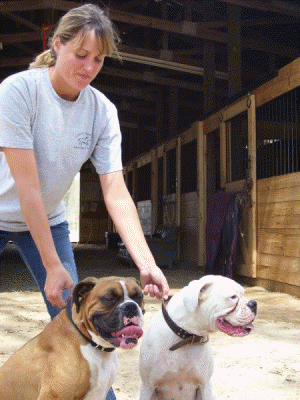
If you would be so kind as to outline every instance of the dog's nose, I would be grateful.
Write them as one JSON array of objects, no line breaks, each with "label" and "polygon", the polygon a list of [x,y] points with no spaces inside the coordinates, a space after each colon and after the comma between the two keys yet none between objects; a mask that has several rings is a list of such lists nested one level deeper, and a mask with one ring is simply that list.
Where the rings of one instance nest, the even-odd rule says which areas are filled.
[{"label": "dog's nose", "polygon": [[126,317],[131,318],[137,315],[138,309],[137,304],[134,302],[127,302],[129,303],[125,303],[122,307],[123,312]]},{"label": "dog's nose", "polygon": [[250,300],[247,304],[247,305],[256,316],[257,314],[257,302],[254,300]]}]

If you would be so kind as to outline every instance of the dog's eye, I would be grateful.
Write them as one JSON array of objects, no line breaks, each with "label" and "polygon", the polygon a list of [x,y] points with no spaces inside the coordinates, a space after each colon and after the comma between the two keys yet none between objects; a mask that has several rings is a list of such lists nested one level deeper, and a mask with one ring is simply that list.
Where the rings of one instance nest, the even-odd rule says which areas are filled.
[{"label": "dog's eye", "polygon": [[132,300],[133,300],[138,303],[140,303],[143,299],[143,295],[142,293],[138,293],[136,294],[132,296],[131,295]]},{"label": "dog's eye", "polygon": [[112,305],[116,303],[117,301],[118,300],[114,297],[101,297],[100,300],[104,303],[109,304],[107,305]]},{"label": "dog's eye", "polygon": [[232,295],[234,296],[231,296],[232,301],[233,300],[237,299],[237,295]]}]

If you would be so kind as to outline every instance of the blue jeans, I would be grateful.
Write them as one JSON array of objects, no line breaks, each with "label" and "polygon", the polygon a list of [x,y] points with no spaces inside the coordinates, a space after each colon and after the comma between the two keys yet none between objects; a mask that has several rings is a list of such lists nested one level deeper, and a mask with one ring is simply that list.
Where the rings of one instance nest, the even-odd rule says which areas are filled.
[{"label": "blue jeans", "polygon": [[[51,320],[59,313],[60,309],[52,306],[50,302],[46,298],[44,291],[44,287],[46,278],[46,272],[38,251],[29,231],[19,232],[0,231],[0,255],[9,241],[13,241],[22,258],[40,290],[42,294],[48,310]],[[75,284],[78,282],[78,277],[72,246],[69,237],[68,223],[66,221],[51,228],[52,235],[58,256],[65,268],[69,273]],[[117,400],[111,387],[108,393],[106,400]],[[70,293],[66,290],[64,294],[65,298],[69,297]]]},{"label": "blue jeans", "polygon": [[[2,252],[8,241],[13,241],[21,256],[42,294],[48,310],[51,320],[59,313],[60,309],[52,306],[50,302],[46,298],[44,291],[44,287],[46,278],[46,272],[39,254],[31,235],[29,231],[19,232],[0,231],[0,253]],[[71,276],[75,284],[78,282],[78,278],[72,246],[69,239],[68,222],[64,222],[55,226],[51,227],[52,236],[53,238],[57,253],[62,263]],[[66,298],[71,294],[66,292],[63,296]]]}]

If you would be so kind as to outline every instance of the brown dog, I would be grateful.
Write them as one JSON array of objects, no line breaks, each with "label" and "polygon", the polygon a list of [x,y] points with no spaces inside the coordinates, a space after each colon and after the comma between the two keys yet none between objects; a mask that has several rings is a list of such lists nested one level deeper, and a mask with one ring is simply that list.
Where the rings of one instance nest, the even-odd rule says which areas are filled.
[{"label": "brown dog", "polygon": [[116,347],[127,349],[135,346],[142,335],[143,311],[143,296],[142,289],[133,278],[109,277],[98,279],[89,277],[76,285],[73,295],[73,304],[60,312],[44,329],[41,333],[28,342],[12,356],[6,362],[0,369],[0,400],[82,400],[105,399],[108,391],[114,381],[117,370],[117,364]]}]

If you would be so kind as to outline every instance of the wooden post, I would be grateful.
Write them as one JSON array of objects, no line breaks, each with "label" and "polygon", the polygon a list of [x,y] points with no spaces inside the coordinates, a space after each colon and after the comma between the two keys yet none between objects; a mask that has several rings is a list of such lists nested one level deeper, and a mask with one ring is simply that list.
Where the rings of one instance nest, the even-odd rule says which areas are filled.
[{"label": "wooden post", "polygon": [[181,137],[177,137],[176,148],[176,225],[180,227],[181,219]]},{"label": "wooden post", "polygon": [[167,192],[167,163],[166,150],[164,146],[163,149],[163,225],[166,221],[166,216],[165,214],[166,210],[165,203]]},{"label": "wooden post", "polygon": [[137,202],[137,166],[136,162],[133,163],[132,172],[132,198],[136,205]]},{"label": "wooden post", "polygon": [[163,95],[162,91],[161,91],[157,93],[156,102],[156,143],[159,144],[161,143],[164,137],[163,133],[164,131],[164,115],[163,110],[162,112],[164,106]]},{"label": "wooden post", "polygon": [[241,92],[242,86],[242,63],[241,59],[242,49],[241,26],[241,8],[238,6],[228,5],[227,4],[228,16],[228,71],[229,75],[228,80],[228,94],[229,98],[233,97]]},{"label": "wooden post", "polygon": [[215,68],[216,70],[215,61],[215,43],[211,41],[205,40],[204,43],[204,113],[206,114],[210,112],[215,106]]},{"label": "wooden post", "polygon": [[206,138],[204,137],[203,122],[196,122],[197,136],[197,183],[198,205],[198,227],[199,231],[198,240],[198,260],[200,266],[205,266],[206,260],[206,240],[205,236],[206,228],[206,173],[205,175],[206,167]]},{"label": "wooden post", "polygon": [[[181,137],[177,137],[176,148],[176,224],[179,228],[181,225]],[[177,255],[177,259],[180,260],[180,235],[178,236]]]},{"label": "wooden post", "polygon": [[153,232],[158,223],[158,168],[157,149],[155,148],[151,150],[151,206],[152,210],[151,217],[151,228],[152,232]]},{"label": "wooden post", "polygon": [[176,88],[172,88],[171,86],[170,90],[169,103],[169,137],[173,137],[176,136],[177,132],[178,120],[178,89]]},{"label": "wooden post", "polygon": [[248,211],[250,211],[249,220],[250,232],[249,230],[250,245],[249,247],[251,251],[252,257],[250,268],[250,276],[254,278],[257,276],[257,213],[257,196],[256,173],[256,115],[255,96],[251,95],[248,100],[249,100],[248,117],[248,153],[250,161],[250,177],[253,182],[253,186],[251,192],[252,208]]},{"label": "wooden post", "polygon": [[220,184],[222,188],[226,186],[227,167],[226,162],[227,164],[226,155],[226,123],[221,121],[220,126]]}]

